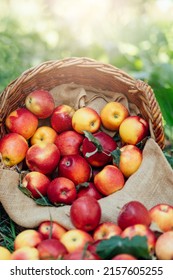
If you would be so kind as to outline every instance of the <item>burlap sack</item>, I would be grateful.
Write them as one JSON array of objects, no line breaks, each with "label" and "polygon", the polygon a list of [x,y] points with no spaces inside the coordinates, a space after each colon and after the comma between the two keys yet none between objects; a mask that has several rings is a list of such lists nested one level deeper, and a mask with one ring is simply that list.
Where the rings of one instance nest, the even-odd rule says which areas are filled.
[{"label": "burlap sack", "polygon": [[[148,140],[143,151],[143,160],[141,165],[137,172],[128,179],[123,189],[113,194],[99,200],[102,211],[102,215],[101,222],[106,221],[116,222],[117,215],[121,207],[127,202],[133,200],[141,201],[148,209],[158,203],[173,203],[173,172],[163,154],[162,150],[152,137],[153,133],[152,128],[150,123],[151,139]],[[43,206],[39,206],[30,198],[25,195],[18,189],[19,179],[19,175],[16,171],[4,169],[0,169],[0,200],[4,208],[13,221],[22,227],[31,228],[36,227],[43,221],[51,219],[57,222],[68,229],[73,228],[69,216],[70,206],[57,207]],[[95,109],[99,112],[106,103],[113,100],[118,101],[126,105],[132,115],[140,113],[140,109],[135,105],[129,102],[125,95],[121,93],[114,93],[107,91],[98,90],[88,86],[81,86],[72,83],[60,85],[54,88],[51,91],[57,105],[62,104],[68,104],[76,109],[77,109],[83,106],[89,106]]]}]

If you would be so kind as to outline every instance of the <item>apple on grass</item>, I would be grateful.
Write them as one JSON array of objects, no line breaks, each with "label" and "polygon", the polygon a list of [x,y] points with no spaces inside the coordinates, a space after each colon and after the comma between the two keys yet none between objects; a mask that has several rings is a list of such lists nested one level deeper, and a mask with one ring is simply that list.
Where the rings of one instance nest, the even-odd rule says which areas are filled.
[{"label": "apple on grass", "polygon": [[173,260],[173,231],[171,230],[166,232],[165,232],[160,235],[157,240],[155,246],[155,251],[156,257],[160,260]]},{"label": "apple on grass", "polygon": [[123,254],[119,254],[113,257],[112,260],[137,260],[133,255],[129,254],[121,253]]},{"label": "apple on grass", "polygon": [[32,137],[36,130],[38,126],[38,118],[31,112],[28,109],[24,108],[18,108],[10,113],[7,117],[5,121],[6,126],[10,132],[12,132],[17,133],[21,135],[26,139],[28,139]]},{"label": "apple on grass", "polygon": [[151,222],[156,225],[157,225],[158,229],[159,229],[164,232],[168,231],[173,230],[173,206],[170,205],[165,203],[161,203],[154,206],[150,209],[149,208],[149,213],[151,218]]},{"label": "apple on grass", "polygon": [[58,165],[58,176],[61,177],[65,177],[69,179],[74,182],[75,185],[77,185],[81,183],[88,182],[91,176],[91,168],[87,161],[82,156],[78,155],[69,155],[67,156],[63,156],[60,160],[59,164]]},{"label": "apple on grass", "polygon": [[93,233],[93,237],[94,241],[106,239],[108,239],[113,236],[119,235],[120,237],[122,230],[117,224],[110,222],[104,222],[100,224],[95,228],[95,229]]},{"label": "apple on grass", "polygon": [[122,231],[121,236],[121,237],[125,238],[127,237],[131,239],[133,237],[138,235],[141,236],[145,236],[147,240],[148,248],[149,252],[153,253],[155,248],[156,238],[156,237],[153,231],[147,226],[143,224],[137,224],[127,227]]},{"label": "apple on grass", "polygon": [[14,249],[16,250],[23,247],[37,247],[37,246],[43,239],[42,235],[36,230],[34,229],[25,229],[16,236],[14,242]]},{"label": "apple on grass", "polygon": [[24,160],[25,157],[28,149],[28,144],[25,138],[19,134],[17,133],[8,133],[0,139],[0,152],[2,159],[3,164],[10,167],[16,165]]},{"label": "apple on grass", "polygon": [[53,239],[45,239],[38,244],[37,249],[39,253],[39,259],[42,260],[50,260],[63,259],[63,257],[66,253],[67,255],[67,250],[65,246],[59,241],[61,240]]},{"label": "apple on grass", "polygon": [[46,196],[47,194],[47,189],[50,182],[50,179],[45,175],[41,173],[36,171],[32,171],[32,172],[27,173],[24,177],[22,181],[22,187],[27,188],[31,193],[34,198],[39,198],[42,196]]},{"label": "apple on grass", "polygon": [[80,149],[84,138],[83,135],[80,134],[75,131],[71,130],[70,130],[60,133],[56,138],[55,143],[59,149],[62,157],[63,156],[78,154],[80,155],[81,153]]},{"label": "apple on grass", "polygon": [[108,102],[102,109],[100,113],[101,120],[104,127],[109,130],[114,131],[119,129],[119,127],[123,120],[129,116],[129,112],[127,108],[121,103],[120,102],[112,101],[113,102]]},{"label": "apple on grass", "polygon": [[64,131],[72,130],[72,118],[75,112],[75,110],[70,106],[65,104],[61,104],[61,105],[56,106],[51,116],[51,124],[52,128],[57,132],[60,133]]},{"label": "apple on grass", "polygon": [[59,150],[55,144],[51,143],[41,143],[39,144],[35,144],[31,146],[28,150],[26,154],[26,163],[30,171],[37,171],[42,173],[46,175],[50,174],[57,168],[60,158],[60,154]]},{"label": "apple on grass", "polygon": [[33,136],[31,137],[30,141],[31,145],[43,143],[55,143],[55,142],[57,135],[56,131],[52,128],[48,126],[40,126],[35,132]]},{"label": "apple on grass", "polygon": [[149,135],[149,125],[147,121],[141,117],[139,116],[130,116],[126,118],[125,118],[123,122],[121,124],[119,128],[119,134],[121,139],[124,143],[129,144],[135,145],[139,142],[143,140],[145,137]]},{"label": "apple on grass", "polygon": [[92,133],[93,133],[99,130],[101,124],[101,120],[100,116],[97,112],[97,111],[89,107],[82,107],[75,111],[75,112],[72,118],[72,126],[75,131],[81,134],[84,134],[84,131],[88,131]]},{"label": "apple on grass", "polygon": [[53,98],[50,92],[46,90],[41,89],[37,89],[28,94],[25,100],[25,104],[27,109],[30,111],[40,119],[45,119],[51,116],[55,107],[55,103]]},{"label": "apple on grass", "polygon": [[121,171],[116,166],[110,165],[106,165],[102,170],[95,175],[94,179],[94,183],[99,192],[106,196],[111,194],[123,188],[125,181],[124,177]]},{"label": "apple on grass", "polygon": [[87,232],[94,230],[98,225],[100,223],[101,215],[101,208],[98,202],[95,198],[87,196],[83,196],[83,197],[78,198],[73,202],[71,207],[70,210],[70,217],[71,221],[76,228],[79,229],[83,230]]},{"label": "apple on grass", "polygon": [[60,239],[61,243],[63,243],[69,253],[71,253],[77,250],[83,250],[86,246],[87,245],[93,242],[93,239],[91,235],[87,232],[83,230],[78,229],[74,228],[76,229],[71,229],[64,233]]},{"label": "apple on grass", "polygon": [[32,247],[25,246],[15,250],[11,255],[11,260],[39,260],[39,253],[37,249]]},{"label": "apple on grass", "polygon": [[43,239],[48,239],[52,238],[53,239],[58,239],[58,241],[67,230],[59,224],[57,222],[53,221],[44,221],[42,222],[41,222],[38,228],[38,232],[43,236]]},{"label": "apple on grass", "polygon": [[117,144],[111,136],[110,136],[106,133],[102,131],[97,132],[93,134],[89,133],[90,132],[84,131],[85,137],[82,144],[82,151],[84,158],[88,161],[90,165],[96,167],[100,167],[105,165],[112,161],[112,159],[111,152],[115,150],[117,148]]},{"label": "apple on grass", "polygon": [[128,227],[137,224],[143,224],[149,227],[151,223],[151,218],[148,210],[141,202],[137,201],[129,201],[128,203],[124,204],[122,208],[120,210],[117,219],[117,223],[119,227],[123,230]]},{"label": "apple on grass", "polygon": [[91,252],[89,250],[83,249],[85,250],[78,250],[71,253],[68,253],[68,254],[64,256],[64,260],[98,260],[100,259],[99,256],[96,256],[98,255]]},{"label": "apple on grass", "polygon": [[10,260],[11,258],[11,253],[6,247],[2,246],[0,246],[0,260]]},{"label": "apple on grass", "polygon": [[77,193],[75,185],[72,180],[69,179],[65,177],[58,177],[54,179],[53,179],[48,186],[47,191],[47,196],[50,201],[54,204],[62,203],[67,204],[72,204],[75,199],[76,199],[77,195]]}]

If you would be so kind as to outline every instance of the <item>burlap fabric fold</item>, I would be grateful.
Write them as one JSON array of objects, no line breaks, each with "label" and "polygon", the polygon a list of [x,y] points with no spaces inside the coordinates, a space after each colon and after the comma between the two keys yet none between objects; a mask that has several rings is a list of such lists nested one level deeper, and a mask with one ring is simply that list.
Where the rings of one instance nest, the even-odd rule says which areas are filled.
[{"label": "burlap fabric fold", "polygon": [[[112,194],[99,200],[102,211],[102,215],[101,222],[106,221],[110,221],[115,222],[120,209],[126,202],[133,200],[141,201],[147,208],[149,208],[159,203],[164,203],[173,204],[173,171],[165,158],[162,151],[154,139],[150,138],[146,143],[143,152],[143,160],[141,165],[137,172],[130,177],[126,182],[124,188]],[[16,171],[4,169],[0,169],[0,200],[5,210],[14,222],[23,227],[30,228],[36,227],[43,221],[52,219],[68,229],[74,228],[69,218],[70,206],[54,207],[37,205],[33,200],[21,192],[18,187],[19,181],[19,175]],[[62,85],[50,90],[55,99],[56,105],[62,104],[68,104],[77,109],[83,106],[89,106],[95,109],[99,112],[106,103],[112,100],[115,100],[120,102],[127,106],[131,114],[137,114],[141,111],[134,104],[130,104],[127,99],[123,94],[96,90],[88,87],[77,86],[73,84]]]}]

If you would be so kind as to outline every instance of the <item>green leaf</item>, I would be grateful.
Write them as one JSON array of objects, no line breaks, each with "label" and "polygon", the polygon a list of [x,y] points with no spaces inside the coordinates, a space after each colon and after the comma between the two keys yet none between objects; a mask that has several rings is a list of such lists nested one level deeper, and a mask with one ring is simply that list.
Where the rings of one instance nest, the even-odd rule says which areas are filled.
[{"label": "green leaf", "polygon": [[98,245],[96,251],[99,256],[103,259],[112,259],[115,255],[123,253],[131,254],[137,258],[138,259],[151,259],[151,256],[148,249],[147,238],[144,236],[135,236],[131,239],[127,238],[123,238],[120,236],[114,236],[109,239],[101,241]]},{"label": "green leaf", "polygon": [[141,150],[143,150],[144,147],[147,141],[147,140],[151,137],[147,136],[135,145]]},{"label": "green leaf", "polygon": [[85,183],[81,183],[76,186],[77,193],[81,188],[88,188],[89,184],[89,182],[83,182]]},{"label": "green leaf", "polygon": [[83,131],[85,136],[85,137],[95,145],[97,149],[96,150],[96,151],[101,152],[103,151],[103,148],[98,139],[96,137],[95,138],[91,132],[83,130],[85,131]]},{"label": "green leaf", "polygon": [[119,167],[120,159],[120,157],[121,153],[120,148],[117,148],[111,152],[111,155],[113,159],[113,164],[114,164],[118,167]]},{"label": "green leaf", "polygon": [[32,194],[27,188],[22,186],[23,185],[18,185],[19,190],[21,191],[26,195],[31,198],[33,198]]},{"label": "green leaf", "polygon": [[37,199],[34,199],[34,201],[35,201],[37,205],[46,206],[54,206],[49,200],[46,196],[43,196]]}]

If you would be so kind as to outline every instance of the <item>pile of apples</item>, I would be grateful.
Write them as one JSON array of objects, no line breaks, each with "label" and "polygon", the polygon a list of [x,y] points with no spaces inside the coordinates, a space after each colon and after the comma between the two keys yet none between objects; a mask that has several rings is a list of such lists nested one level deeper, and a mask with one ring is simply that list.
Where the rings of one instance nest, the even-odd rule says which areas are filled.
[{"label": "pile of apples", "polygon": [[[43,221],[36,229],[25,229],[17,235],[14,241],[14,249],[11,253],[7,248],[0,246],[0,260],[88,260],[100,260],[104,259],[103,254],[105,255],[107,248],[105,242],[104,250],[100,251],[100,246],[104,242],[109,241],[109,251],[111,243],[114,249],[111,249],[111,255],[105,259],[118,260],[133,260],[144,259],[135,254],[135,248],[141,252],[144,244],[136,243],[135,247],[129,250],[131,240],[135,237],[145,237],[148,259],[171,260],[173,256],[173,207],[166,204],[157,204],[149,210],[139,201],[131,201],[127,203],[120,209],[118,217],[115,222],[106,222],[100,223],[100,218],[101,210],[98,201],[89,196],[85,196],[76,200],[72,205],[70,213],[70,217],[77,227],[71,229],[66,229],[54,221]],[[120,245],[124,240],[128,245],[125,247]],[[152,229],[153,222],[155,225],[155,229]],[[115,238],[119,238],[117,243]],[[118,251],[116,248],[116,243],[118,247]],[[147,259],[145,254],[145,259]]]},{"label": "pile of apples", "polygon": [[[109,102],[104,106],[99,114],[93,108],[85,107],[75,110],[71,106],[64,104],[56,106],[53,98],[49,91],[43,90],[35,90],[26,97],[24,106],[16,109],[7,116],[5,123],[8,133],[0,139],[0,152],[2,164],[6,167],[20,166],[21,169],[26,171],[21,182],[21,187],[26,189],[34,200],[47,197],[51,204],[55,206],[71,205],[70,216],[74,229],[68,230],[55,222],[46,221],[41,224],[38,229],[26,229],[16,237],[14,244],[14,251],[11,255],[6,248],[0,247],[0,257],[7,255],[11,259],[98,259],[102,258],[96,253],[97,244],[102,240],[117,235],[130,238],[135,235],[143,235],[147,237],[147,244],[149,252],[155,252],[155,248],[163,248],[162,244],[155,247],[156,241],[156,235],[149,227],[152,221],[159,224],[162,220],[160,215],[168,217],[173,214],[173,209],[171,205],[158,206],[149,212],[140,202],[131,202],[129,211],[129,205],[125,205],[121,210],[118,221],[101,223],[101,208],[97,200],[122,189],[127,179],[137,171],[142,162],[142,150],[138,146],[149,134],[149,126],[146,120],[139,116],[132,116],[124,105],[118,102]],[[171,238],[173,238],[173,232],[169,232],[173,225],[171,221],[166,230]],[[137,259],[134,255],[130,256],[124,255],[119,258]],[[157,249],[156,255],[161,260],[159,249]],[[115,256],[115,260],[120,257]]]},{"label": "pile of apples", "polygon": [[148,122],[139,116],[131,116],[125,106],[118,102],[109,102],[104,106],[99,114],[93,109],[89,107],[85,107],[75,110],[71,106],[64,104],[56,106],[53,98],[49,91],[41,90],[36,90],[27,95],[25,101],[25,105],[11,112],[6,118],[5,123],[7,130],[7,134],[0,139],[0,153],[3,165],[9,167],[22,165],[22,170],[26,170],[26,175],[22,181],[22,187],[27,189],[34,199],[47,196],[49,200],[53,205],[67,204],[72,204],[74,200],[85,193],[89,193],[97,199],[111,194],[123,188],[125,182],[131,175],[137,171],[142,161],[142,150],[136,145],[141,141],[149,134]]}]

